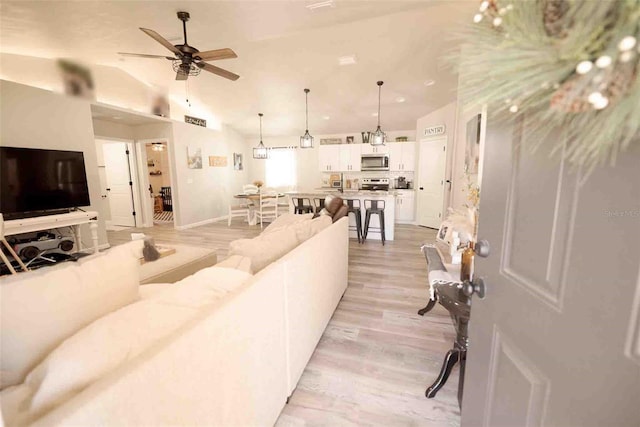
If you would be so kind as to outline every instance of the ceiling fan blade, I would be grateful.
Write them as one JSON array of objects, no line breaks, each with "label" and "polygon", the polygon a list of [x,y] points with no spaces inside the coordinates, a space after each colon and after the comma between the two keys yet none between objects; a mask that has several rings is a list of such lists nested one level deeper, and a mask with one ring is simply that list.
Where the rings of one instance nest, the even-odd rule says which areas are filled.
[{"label": "ceiling fan blade", "polygon": [[159,55],[141,54],[136,53],[132,53],[118,52],[119,55],[130,57],[150,58],[154,59],[158,58],[165,59],[173,60],[177,58]]},{"label": "ceiling fan blade", "polygon": [[213,65],[202,62],[199,62],[195,64],[201,68],[207,71],[217,75],[228,79],[233,81],[237,80],[240,76],[236,74]]},{"label": "ceiling fan blade", "polygon": [[175,80],[179,81],[183,81],[188,79],[188,74],[179,72],[178,73],[177,71]]},{"label": "ceiling fan blade", "polygon": [[183,53],[173,45],[167,40],[153,30],[144,28],[140,28],[142,31],[162,45],[177,55],[181,57]]},{"label": "ceiling fan blade", "polygon": [[201,52],[194,55],[198,57],[202,60],[205,61],[220,60],[224,59],[237,58],[236,53],[232,49],[228,48],[222,48],[224,49],[219,49]]}]

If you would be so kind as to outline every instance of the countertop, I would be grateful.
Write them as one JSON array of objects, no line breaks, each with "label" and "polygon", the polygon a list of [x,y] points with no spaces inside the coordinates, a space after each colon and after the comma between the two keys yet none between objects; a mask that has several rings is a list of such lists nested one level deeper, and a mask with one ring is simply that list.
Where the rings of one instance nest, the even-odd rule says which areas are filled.
[{"label": "countertop", "polygon": [[315,188],[317,189],[306,190],[302,190],[286,192],[285,194],[292,196],[325,196],[329,194],[336,195],[342,195],[350,197],[357,196],[365,196],[369,197],[373,196],[384,197],[393,197],[397,196],[397,190],[381,191],[353,190],[345,189],[343,193],[340,193],[337,189],[331,188]]}]

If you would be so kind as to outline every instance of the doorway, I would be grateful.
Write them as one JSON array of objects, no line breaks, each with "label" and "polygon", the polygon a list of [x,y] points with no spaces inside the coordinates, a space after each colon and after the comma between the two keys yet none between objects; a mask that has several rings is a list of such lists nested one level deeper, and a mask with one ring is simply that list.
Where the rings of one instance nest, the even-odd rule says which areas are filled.
[{"label": "doorway", "polygon": [[146,142],[144,147],[145,149],[149,183],[149,194],[152,201],[153,224],[166,224],[174,222],[174,212],[173,197],[171,183],[171,175],[169,161],[169,156],[167,143],[163,141],[157,142]]},{"label": "doorway", "polygon": [[106,224],[108,230],[120,230],[124,228],[139,226],[136,211],[140,203],[137,191],[137,180],[135,154],[132,143],[122,141],[97,139],[96,142],[99,155],[99,161],[101,192],[102,202],[105,206],[103,211],[107,213]]},{"label": "doorway", "polygon": [[419,225],[432,228],[438,229],[443,218],[444,201],[446,180],[445,176],[447,155],[446,151],[447,143],[447,137],[438,138],[424,139],[419,142],[419,152],[417,196],[417,221]]}]

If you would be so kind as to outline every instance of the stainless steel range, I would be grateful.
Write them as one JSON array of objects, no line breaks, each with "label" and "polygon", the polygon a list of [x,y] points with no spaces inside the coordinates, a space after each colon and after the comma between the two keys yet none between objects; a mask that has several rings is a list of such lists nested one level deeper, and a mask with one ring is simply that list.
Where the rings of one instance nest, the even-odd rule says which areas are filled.
[{"label": "stainless steel range", "polygon": [[361,182],[361,190],[380,191],[388,191],[389,189],[390,180],[387,178],[362,178],[360,182]]}]

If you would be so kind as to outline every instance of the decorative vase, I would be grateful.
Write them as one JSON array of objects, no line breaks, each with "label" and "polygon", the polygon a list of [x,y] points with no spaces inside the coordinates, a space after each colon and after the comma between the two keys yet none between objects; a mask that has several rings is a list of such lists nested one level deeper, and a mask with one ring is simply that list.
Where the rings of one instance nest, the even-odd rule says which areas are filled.
[{"label": "decorative vase", "polygon": [[474,257],[474,243],[475,242],[471,241],[462,253],[461,261],[460,276],[460,281],[464,282],[466,280],[471,281],[473,277]]}]

